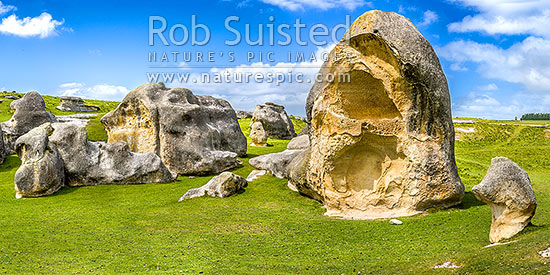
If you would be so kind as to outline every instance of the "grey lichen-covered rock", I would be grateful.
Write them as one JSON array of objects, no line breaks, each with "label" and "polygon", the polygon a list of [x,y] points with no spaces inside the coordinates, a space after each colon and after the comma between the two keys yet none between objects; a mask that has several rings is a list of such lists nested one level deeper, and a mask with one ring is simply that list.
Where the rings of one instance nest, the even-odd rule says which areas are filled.
[{"label": "grey lichen-covered rock", "polygon": [[431,207],[447,207],[459,204],[464,196],[464,187],[458,175],[454,155],[454,134],[448,85],[436,54],[428,42],[407,18],[397,14],[371,10],[359,17],[331,52],[319,73],[336,76],[335,80],[315,83],[308,96],[306,110],[310,127],[309,131],[311,147],[307,162],[305,187],[322,198],[327,210],[327,215],[355,219],[378,219],[412,215]]},{"label": "grey lichen-covered rock", "polygon": [[257,122],[261,122],[264,129],[266,133],[268,138],[281,139],[292,139],[295,135],[294,127],[290,118],[287,114],[283,106],[268,102],[267,102],[262,105],[257,105],[254,111],[252,119],[252,123]]},{"label": "grey lichen-covered rock", "polygon": [[528,175],[519,165],[507,158],[503,157],[492,158],[491,165],[481,183],[473,187],[472,191],[478,200],[488,204],[491,208],[492,212],[492,221],[490,233],[490,242],[497,243],[504,239],[508,239],[520,232],[529,224],[536,210],[537,202]]},{"label": "grey lichen-covered rock", "polygon": [[267,146],[267,135],[265,131],[261,122],[253,122],[250,127],[250,137],[252,141],[251,145],[254,146],[258,146],[263,147]]},{"label": "grey lichen-covered rock", "polygon": [[55,130],[50,139],[57,147],[62,158],[65,164],[66,180],[68,186],[86,186],[104,184],[130,184],[153,183],[164,183],[171,182],[175,179],[177,175],[170,172],[162,162],[158,156],[152,153],[136,153],[130,152],[128,145],[123,142],[119,142],[111,144],[88,142],[86,128],[75,124],[55,124]]},{"label": "grey lichen-covered rock", "polygon": [[64,185],[65,179],[63,162],[55,145],[50,141],[48,137],[53,130],[51,124],[47,123],[39,127],[33,129],[24,135],[18,138],[15,144],[16,152],[22,163],[18,170],[16,171],[14,179],[15,184],[16,198],[31,197],[36,197],[50,195],[58,191]]},{"label": "grey lichen-covered rock", "polygon": [[104,116],[101,120],[107,131],[109,144],[119,141],[126,141],[133,152],[148,153],[154,153],[160,156],[164,164],[173,172],[183,175],[204,174],[216,173],[239,166],[240,162],[237,157],[246,155],[247,141],[239,126],[235,112],[227,101],[208,96],[196,96],[190,90],[181,88],[167,88],[161,83],[157,84],[149,83],[141,86],[127,94],[118,107]]},{"label": "grey lichen-covered rock", "polygon": [[257,169],[270,171],[275,177],[282,178],[290,178],[290,172],[293,168],[293,167],[298,165],[299,160],[295,160],[299,155],[302,159],[303,152],[309,149],[309,140],[308,136],[300,136],[292,139],[287,146],[287,150],[281,152],[263,155],[250,159],[249,164]]},{"label": "grey lichen-covered rock", "polygon": [[10,104],[10,108],[14,110],[14,114],[10,120],[0,124],[2,128],[4,136],[4,142],[9,154],[13,153],[15,149],[15,142],[17,139],[31,130],[45,123],[51,123],[55,122],[55,116],[45,110],[45,103],[39,93],[33,91],[26,94],[20,99],[14,101]]},{"label": "grey lichen-covered rock", "polygon": [[307,135],[302,135],[294,138],[288,143],[287,148],[289,150],[301,150],[308,149],[310,146],[309,136]]},{"label": "grey lichen-covered rock", "polygon": [[206,195],[213,197],[218,197],[223,198],[231,196],[244,189],[248,184],[247,180],[240,176],[229,172],[224,172],[219,175],[212,178],[208,183],[203,186],[199,188],[195,188],[188,191],[179,199],[180,202],[185,200],[203,196]]},{"label": "grey lichen-covered rock", "polygon": [[100,110],[101,109],[97,106],[93,105],[88,105],[84,104],[84,100],[83,99],[79,97],[69,96],[64,96],[60,97],[60,105],[56,107],[58,110],[70,112],[96,112]]},{"label": "grey lichen-covered rock", "polygon": [[288,178],[289,172],[289,165],[294,158],[299,154],[300,154],[301,150],[286,150],[281,152],[263,155],[250,159],[249,162],[250,165],[257,169],[266,170],[270,171],[275,177],[282,178]]},{"label": "grey lichen-covered rock", "polygon": [[0,163],[1,165],[4,161],[8,151],[6,147],[5,147],[2,128],[0,126]]},{"label": "grey lichen-covered rock", "polygon": [[240,119],[244,119],[253,117],[252,116],[252,112],[245,111],[239,110],[235,110],[237,118]]}]

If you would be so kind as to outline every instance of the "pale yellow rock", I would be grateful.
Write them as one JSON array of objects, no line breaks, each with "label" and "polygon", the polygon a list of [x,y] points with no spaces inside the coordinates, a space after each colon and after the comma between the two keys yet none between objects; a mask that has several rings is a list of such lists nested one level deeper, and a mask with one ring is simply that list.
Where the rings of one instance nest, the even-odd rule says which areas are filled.
[{"label": "pale yellow rock", "polygon": [[252,121],[250,128],[250,137],[252,141],[251,145],[256,146],[264,147],[267,146],[267,135],[265,131],[261,122],[257,121]]},{"label": "pale yellow rock", "polygon": [[[341,41],[332,51],[320,72],[336,76],[336,80],[316,83],[310,92],[306,109],[311,122],[310,135],[311,149],[309,155],[303,163],[307,165],[305,180],[294,180],[293,185],[302,192],[322,201],[327,209],[326,215],[355,219],[378,219],[413,215],[431,207],[449,207],[460,203],[464,195],[464,187],[458,175],[454,157],[454,132],[447,82],[435,53],[431,47],[409,20],[397,14],[378,11],[371,11],[358,18]],[[350,82],[337,77],[349,72]]]}]

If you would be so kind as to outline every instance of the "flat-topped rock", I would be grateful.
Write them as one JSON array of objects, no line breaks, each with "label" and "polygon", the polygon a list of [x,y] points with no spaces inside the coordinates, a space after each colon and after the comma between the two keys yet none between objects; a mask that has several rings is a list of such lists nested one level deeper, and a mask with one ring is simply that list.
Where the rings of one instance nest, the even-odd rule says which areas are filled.
[{"label": "flat-topped rock", "polygon": [[87,105],[85,104],[83,99],[79,97],[69,96],[61,96],[60,99],[60,105],[56,107],[58,110],[70,112],[96,112],[100,110],[101,109],[97,106],[93,105]]}]

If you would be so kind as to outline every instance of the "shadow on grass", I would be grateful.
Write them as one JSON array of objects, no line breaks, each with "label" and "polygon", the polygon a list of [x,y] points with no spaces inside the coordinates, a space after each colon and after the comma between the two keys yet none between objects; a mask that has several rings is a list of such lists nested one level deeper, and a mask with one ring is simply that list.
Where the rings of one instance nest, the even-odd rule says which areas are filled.
[{"label": "shadow on grass", "polygon": [[53,196],[57,196],[69,194],[75,191],[81,187],[74,187],[64,186],[57,192],[51,195],[53,198]]},{"label": "shadow on grass", "polygon": [[484,203],[476,199],[474,194],[471,192],[466,192],[461,205],[457,208],[462,209],[468,209],[472,207],[475,207],[485,205]]}]

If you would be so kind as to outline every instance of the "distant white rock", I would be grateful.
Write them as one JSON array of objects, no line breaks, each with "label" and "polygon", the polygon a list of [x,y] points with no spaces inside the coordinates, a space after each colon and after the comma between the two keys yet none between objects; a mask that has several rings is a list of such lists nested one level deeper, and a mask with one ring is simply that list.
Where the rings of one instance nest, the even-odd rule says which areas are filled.
[{"label": "distant white rock", "polygon": [[392,225],[402,225],[403,223],[403,222],[397,219],[392,219],[388,222]]}]

